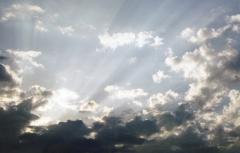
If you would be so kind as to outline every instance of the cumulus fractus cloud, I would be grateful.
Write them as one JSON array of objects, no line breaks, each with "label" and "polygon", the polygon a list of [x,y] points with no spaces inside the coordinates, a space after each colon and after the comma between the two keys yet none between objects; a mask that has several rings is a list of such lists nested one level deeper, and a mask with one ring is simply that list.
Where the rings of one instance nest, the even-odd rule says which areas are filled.
[{"label": "cumulus fractus cloud", "polygon": [[17,1],[11,0],[0,0],[0,153],[204,153],[240,153],[240,5],[240,1],[236,0],[181,0],[136,0],[130,1],[120,0],[116,1],[106,0],[101,1],[75,0],[44,0],[40,1],[26,0]]}]

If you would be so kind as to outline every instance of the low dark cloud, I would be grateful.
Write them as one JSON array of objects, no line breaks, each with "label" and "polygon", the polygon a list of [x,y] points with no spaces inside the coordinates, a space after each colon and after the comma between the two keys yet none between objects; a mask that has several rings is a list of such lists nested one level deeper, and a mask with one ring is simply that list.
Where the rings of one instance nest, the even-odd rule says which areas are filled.
[{"label": "low dark cloud", "polygon": [[0,108],[0,144],[1,152],[3,152],[3,150],[7,150],[12,147],[13,147],[13,145],[19,141],[18,137],[20,136],[26,126],[28,126],[31,120],[37,119],[37,116],[33,115],[31,112],[32,107],[31,100],[26,100],[21,103],[17,105],[13,104],[9,104],[5,107],[7,108]]},{"label": "low dark cloud", "polygon": [[0,56],[0,61],[2,61],[8,59],[6,56]]},{"label": "low dark cloud", "polygon": [[197,130],[192,127],[189,127],[180,134],[181,135],[175,136],[171,136],[165,139],[154,141],[148,142],[138,148],[137,147],[138,152],[143,153],[145,152],[152,153],[162,152],[167,153],[200,153],[204,152],[209,153],[217,153],[219,150],[215,147],[208,146],[207,142],[204,140],[200,134],[196,132]]},{"label": "low dark cloud", "polygon": [[164,127],[168,130],[170,130],[175,127],[180,125],[186,122],[186,121],[194,119],[194,116],[193,111],[188,104],[182,104],[173,112],[164,112],[159,118],[159,123],[160,127]]},{"label": "low dark cloud", "polygon": [[[215,141],[215,143],[208,141],[207,135],[204,130],[194,124],[194,117],[188,107],[185,105],[180,106],[173,114],[165,113],[160,117],[159,121],[154,119],[144,119],[141,117],[137,117],[127,122],[123,122],[119,117],[106,117],[103,122],[95,122],[92,127],[87,127],[81,120],[69,121],[47,126],[30,126],[29,123],[38,117],[30,112],[33,108],[32,102],[30,99],[24,101],[17,105],[13,104],[9,105],[5,108],[0,108],[0,152],[17,153],[86,153],[104,153],[108,152],[113,153],[157,153],[161,152],[168,153],[200,153],[204,152],[209,153],[235,153],[239,148],[239,141],[235,140],[239,138],[239,127],[229,132],[226,131],[220,127],[214,132],[216,138],[225,137],[220,141]],[[164,137],[159,137],[154,139],[150,139],[152,135],[161,134],[160,128],[167,126],[172,127],[165,129],[174,133],[174,127],[182,128],[181,132]],[[234,142],[229,139],[235,139]],[[90,135],[95,135],[91,137]]]},{"label": "low dark cloud", "polygon": [[13,81],[12,77],[11,76],[7,71],[6,68],[2,65],[0,65],[0,81]]}]

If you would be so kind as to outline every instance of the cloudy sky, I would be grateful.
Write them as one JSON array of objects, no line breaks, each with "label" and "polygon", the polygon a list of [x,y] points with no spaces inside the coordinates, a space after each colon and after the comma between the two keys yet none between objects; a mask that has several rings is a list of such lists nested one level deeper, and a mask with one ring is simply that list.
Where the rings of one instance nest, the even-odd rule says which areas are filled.
[{"label": "cloudy sky", "polygon": [[0,0],[0,152],[19,153],[60,153],[96,153],[156,153],[160,152],[169,153],[196,153],[200,152],[219,153],[238,153],[240,146],[240,42],[240,1],[236,0],[170,0],[120,0],[116,1],[108,0],[44,0],[40,1],[28,0]]}]

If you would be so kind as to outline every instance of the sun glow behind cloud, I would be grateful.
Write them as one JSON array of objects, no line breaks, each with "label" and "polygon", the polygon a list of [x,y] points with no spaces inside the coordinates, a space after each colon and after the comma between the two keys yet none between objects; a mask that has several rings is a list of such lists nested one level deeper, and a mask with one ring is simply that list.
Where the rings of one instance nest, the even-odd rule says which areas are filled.
[{"label": "sun glow behind cloud", "polygon": [[66,116],[69,113],[73,114],[70,116],[76,116],[78,111],[76,102],[79,98],[79,96],[74,92],[64,88],[60,89],[59,89],[53,93],[53,95],[48,100],[48,104],[39,107],[33,112],[37,114],[42,117],[40,119],[33,122],[32,125],[43,125],[54,124],[59,122],[62,120],[66,120]]}]

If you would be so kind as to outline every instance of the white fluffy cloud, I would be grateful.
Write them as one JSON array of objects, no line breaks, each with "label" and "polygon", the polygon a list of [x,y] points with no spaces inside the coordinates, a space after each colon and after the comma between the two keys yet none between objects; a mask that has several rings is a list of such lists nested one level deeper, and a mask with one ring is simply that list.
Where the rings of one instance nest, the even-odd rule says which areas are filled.
[{"label": "white fluffy cloud", "polygon": [[93,122],[98,121],[102,121],[103,118],[109,115],[113,108],[108,107],[100,104],[93,100],[83,99],[74,91],[70,90],[66,88],[62,88],[51,92],[52,94],[47,100],[49,101],[43,105],[40,106],[33,111],[33,112],[41,117],[37,120],[34,121],[30,124],[35,125],[45,125],[58,123],[59,121],[63,121],[80,119],[84,121],[85,123],[90,124]]},{"label": "white fluffy cloud", "polygon": [[67,119],[67,118],[72,119],[70,118],[74,117],[73,119],[77,116],[78,112],[78,107],[77,102],[79,98],[79,95],[73,91],[70,90],[65,88],[62,88],[55,91],[53,91],[53,95],[48,99],[48,103],[39,107],[33,112],[41,117],[39,119],[32,122],[32,125],[44,125],[56,123],[60,121],[60,120],[63,121]]},{"label": "white fluffy cloud", "polygon": [[225,19],[227,19],[227,23],[226,25],[219,28],[208,28],[206,27],[197,29],[188,27],[183,30],[180,35],[183,39],[185,39],[189,42],[196,44],[200,44],[204,43],[208,40],[220,37],[223,33],[228,31],[230,29],[234,32],[240,32],[240,14],[236,14],[236,15],[229,16]]},{"label": "white fluffy cloud", "polygon": [[240,14],[236,14],[236,15],[229,16],[228,15],[227,20],[231,26],[232,30],[232,31],[240,33]]},{"label": "white fluffy cloud", "polygon": [[44,68],[44,66],[36,61],[37,60],[34,60],[42,54],[40,51],[28,50],[26,51],[14,50],[9,49],[6,51],[16,64],[17,65],[19,69],[18,71],[21,72],[25,72],[31,70],[33,68]]},{"label": "white fluffy cloud", "polygon": [[9,7],[10,8],[5,9],[4,13],[3,14],[1,17],[2,22],[3,21],[6,21],[12,19],[22,19],[31,18],[35,18],[44,13],[45,11],[40,7],[36,5],[26,4],[14,4]]},{"label": "white fluffy cloud", "polygon": [[204,43],[206,40],[216,38],[220,36],[223,32],[229,28],[229,26],[228,26],[221,28],[217,29],[211,28],[213,29],[205,28],[201,28],[197,30],[188,27],[181,32],[181,37],[192,43],[201,44],[199,43]]},{"label": "white fluffy cloud", "polygon": [[132,100],[137,98],[144,97],[148,96],[148,93],[144,91],[145,90],[139,88],[135,89],[126,89],[123,87],[116,86],[112,85],[108,86],[107,85],[104,89],[105,92],[109,93],[111,98],[116,99],[132,99]]},{"label": "white fluffy cloud", "polygon": [[163,80],[169,78],[169,76],[162,71],[160,69],[159,71],[152,75],[153,82],[157,83],[161,83]]},{"label": "white fluffy cloud", "polygon": [[164,111],[171,111],[177,108],[178,104],[182,102],[182,98],[179,94],[174,91],[170,90],[169,90],[164,93],[160,93],[154,94],[149,97],[148,104],[151,110],[154,114],[157,114],[161,112],[161,110]]},{"label": "white fluffy cloud", "polygon": [[159,46],[163,44],[163,39],[158,36],[153,36],[151,32],[140,32],[137,34],[136,35],[135,45],[140,48],[141,48],[147,45],[154,47],[155,47]]},{"label": "white fluffy cloud", "polygon": [[102,45],[107,48],[115,49],[121,46],[128,45],[134,42],[135,41],[135,37],[136,37],[134,33],[115,33],[111,35],[109,33],[105,33],[107,34],[99,35],[98,39],[99,38],[101,45]]},{"label": "white fluffy cloud", "polygon": [[229,99],[229,103],[228,105],[224,107],[222,116],[222,120],[226,123],[228,122],[233,123],[237,126],[239,126],[240,124],[240,116],[239,118],[240,112],[240,102],[239,104],[240,98],[240,91],[238,90],[232,89],[234,90],[230,90],[228,94]]},{"label": "white fluffy cloud", "polygon": [[[213,133],[219,125],[229,128],[231,127],[238,126],[240,122],[239,115],[240,107],[238,103],[239,99],[239,91],[236,86],[240,83],[240,74],[239,70],[240,64],[240,56],[239,51],[233,48],[231,41],[227,38],[223,37],[225,32],[230,37],[233,35],[237,35],[235,26],[238,26],[238,15],[228,17],[228,23],[224,26],[217,29],[211,29],[203,28],[198,30],[194,30],[190,28],[186,28],[182,33],[181,36],[189,41],[198,45],[193,51],[185,52],[180,58],[170,53],[164,62],[174,71],[182,74],[185,80],[189,83],[189,87],[185,93],[183,100],[192,104],[196,110],[195,115],[196,121],[199,122],[202,128],[208,128],[208,135],[212,140],[217,139]],[[226,46],[215,49],[213,44],[208,40],[213,39],[211,38],[225,40]]]},{"label": "white fluffy cloud", "polygon": [[[234,48],[233,41],[239,33],[238,14],[227,18],[227,23],[221,27],[216,29],[202,28],[198,29],[186,28],[180,35],[189,42],[195,43],[197,47],[194,50],[186,52],[180,56],[174,56],[173,53],[167,55],[165,61],[166,65],[170,67],[172,71],[179,73],[183,76],[189,87],[186,91],[184,97],[181,99],[185,102],[189,103],[194,110],[195,123],[203,129],[209,129],[206,132],[207,139],[213,142],[221,141],[218,136],[217,129],[222,129],[223,134],[226,130],[230,130],[240,125],[239,110],[240,112],[239,98],[240,96],[238,86],[240,83],[240,55],[238,50]],[[215,46],[216,43],[208,40],[214,39],[224,41],[223,46]]]},{"label": "white fluffy cloud", "polygon": [[228,17],[227,18],[230,23],[240,23],[240,14],[235,14],[237,15],[233,15]]},{"label": "white fluffy cloud", "polygon": [[239,58],[239,53],[235,50],[233,48],[229,48],[225,50],[220,51],[216,51],[208,46],[202,46],[192,52],[187,52],[180,58],[175,56],[171,56],[165,59],[166,64],[174,71],[178,72],[182,72],[184,77],[190,82],[189,87],[190,87],[186,94],[186,100],[191,101],[202,103],[206,103],[210,101],[216,101],[220,96],[220,95],[224,94],[225,89],[228,88],[236,82],[238,82],[240,77],[240,73],[237,69],[237,66]]},{"label": "white fluffy cloud", "polygon": [[142,47],[146,46],[157,47],[162,45],[163,43],[163,39],[158,36],[154,36],[151,32],[142,32],[136,33],[130,32],[127,32],[123,33],[114,33],[112,34],[106,33],[98,36],[100,43],[104,48],[109,48],[113,50],[118,49],[116,48],[128,45],[133,45],[136,47],[142,48]]}]

